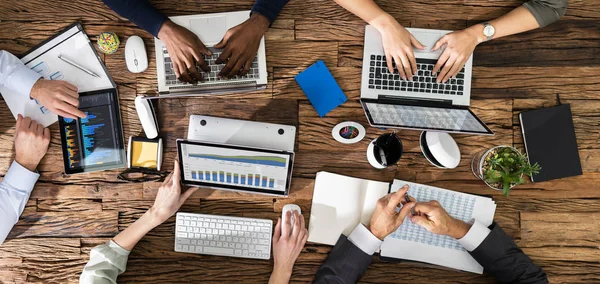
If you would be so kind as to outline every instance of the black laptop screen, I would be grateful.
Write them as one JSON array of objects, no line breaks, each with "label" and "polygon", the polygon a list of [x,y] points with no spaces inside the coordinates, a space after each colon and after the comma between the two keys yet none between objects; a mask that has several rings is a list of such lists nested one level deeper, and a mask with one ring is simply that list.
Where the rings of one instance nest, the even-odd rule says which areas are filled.
[{"label": "black laptop screen", "polygon": [[469,110],[470,109],[449,108],[422,106],[390,104],[363,101],[363,105],[371,123],[376,126],[384,126],[415,129],[432,130],[451,132],[459,132],[490,135],[494,133]]}]

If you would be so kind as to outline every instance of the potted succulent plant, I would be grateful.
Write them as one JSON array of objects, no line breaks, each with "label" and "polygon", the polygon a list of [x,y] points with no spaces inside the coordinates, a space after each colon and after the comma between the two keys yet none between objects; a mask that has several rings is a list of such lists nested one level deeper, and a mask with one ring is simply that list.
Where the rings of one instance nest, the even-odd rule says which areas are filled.
[{"label": "potted succulent plant", "polygon": [[508,196],[510,189],[525,182],[523,175],[531,176],[533,174],[537,174],[541,169],[540,165],[536,163],[531,165],[526,156],[522,154],[516,149],[510,146],[500,146],[482,151],[476,154],[472,161],[472,170],[475,176],[481,179],[491,188],[497,190],[503,190],[503,195]]}]

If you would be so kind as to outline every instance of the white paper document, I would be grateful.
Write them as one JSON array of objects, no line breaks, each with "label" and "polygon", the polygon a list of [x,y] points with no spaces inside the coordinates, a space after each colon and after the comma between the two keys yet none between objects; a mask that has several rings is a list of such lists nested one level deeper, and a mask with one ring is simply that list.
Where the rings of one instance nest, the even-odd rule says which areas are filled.
[{"label": "white paper document", "polygon": [[[413,223],[406,219],[399,228],[385,239],[381,247],[381,256],[402,259],[424,262],[481,274],[484,270],[459,243],[451,237],[433,234],[429,232],[424,228]],[[472,218],[487,227],[492,224],[496,206],[493,199],[424,185],[399,180],[395,179],[390,192],[395,192],[407,183],[409,187],[408,194],[417,199],[417,202],[425,202],[433,200],[437,200],[448,213],[453,217],[468,223]]]},{"label": "white paper document", "polygon": [[[48,80],[64,80],[76,86],[79,93],[90,91],[113,88],[114,86],[103,64],[90,43],[89,39],[79,25],[76,25],[33,50],[21,59],[24,64]],[[1,93],[16,120],[18,114],[30,117],[46,127],[58,120],[57,115],[40,105],[36,100],[30,99],[29,94],[18,94],[11,90],[0,88]],[[59,59],[60,54],[100,76],[100,78],[94,77]]]},{"label": "white paper document", "polygon": [[315,182],[309,226],[309,234],[308,241],[322,244],[335,245],[341,234],[348,236],[360,222],[367,225],[375,208],[378,199],[387,194],[389,187],[389,183],[368,180],[349,177],[326,172],[318,172]]}]

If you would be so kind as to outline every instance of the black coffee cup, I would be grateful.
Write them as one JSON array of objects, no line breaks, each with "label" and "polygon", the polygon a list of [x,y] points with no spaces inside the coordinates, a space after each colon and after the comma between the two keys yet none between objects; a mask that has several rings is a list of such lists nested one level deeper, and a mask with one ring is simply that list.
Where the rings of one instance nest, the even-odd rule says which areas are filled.
[{"label": "black coffee cup", "polygon": [[367,153],[368,159],[372,166],[376,168],[384,168],[390,165],[396,164],[400,159],[403,153],[403,146],[401,141],[395,133],[389,133],[383,134],[376,139],[372,141]]}]

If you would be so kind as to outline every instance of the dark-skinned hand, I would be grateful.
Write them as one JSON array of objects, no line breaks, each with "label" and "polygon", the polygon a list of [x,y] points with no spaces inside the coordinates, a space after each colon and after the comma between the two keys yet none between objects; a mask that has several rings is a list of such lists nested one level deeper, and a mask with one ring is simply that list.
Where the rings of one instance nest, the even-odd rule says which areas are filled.
[{"label": "dark-skinned hand", "polygon": [[213,55],[201,41],[197,35],[187,29],[176,24],[168,19],[162,26],[157,36],[164,42],[170,57],[173,64],[173,68],[178,80],[189,83],[196,83],[203,80],[202,74],[197,70],[196,66],[200,66],[200,68],[206,72],[210,72],[210,68],[204,60],[203,55]]},{"label": "dark-skinned hand", "polygon": [[236,75],[242,76],[247,74],[257,54],[261,39],[268,28],[270,24],[269,20],[264,16],[258,13],[254,13],[247,21],[228,30],[222,40],[214,47],[218,49],[224,49],[216,62],[218,64],[226,63],[217,76],[230,78]]}]

